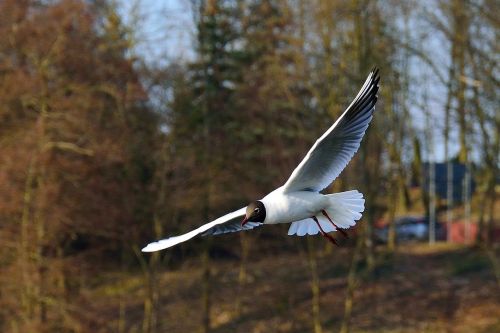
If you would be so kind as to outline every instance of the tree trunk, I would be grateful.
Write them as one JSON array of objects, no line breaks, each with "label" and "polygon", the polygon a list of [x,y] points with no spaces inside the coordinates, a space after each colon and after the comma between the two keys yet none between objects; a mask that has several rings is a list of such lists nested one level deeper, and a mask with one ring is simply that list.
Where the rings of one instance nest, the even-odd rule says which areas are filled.
[{"label": "tree trunk", "polygon": [[19,257],[21,262],[22,276],[21,307],[21,317],[24,322],[27,323],[31,317],[32,309],[34,308],[33,299],[31,294],[33,290],[31,268],[30,262],[31,262],[30,256],[29,237],[29,232],[30,212],[32,208],[33,187],[35,164],[33,157],[29,164],[23,197],[23,210],[21,220],[21,230],[20,234],[21,238],[19,252]]},{"label": "tree trunk", "polygon": [[447,166],[447,209],[446,213],[447,233],[447,242],[451,242],[451,234],[453,214],[453,166],[450,155],[449,150],[449,144],[451,123],[450,119],[452,98],[454,93],[453,92],[454,68],[452,63],[449,69],[447,89],[448,89],[446,102],[445,107],[444,147],[445,151],[444,153]]},{"label": "tree trunk", "polygon": [[340,330],[340,333],[350,333],[350,323],[354,301],[354,289],[358,286],[357,273],[357,266],[361,256],[361,250],[363,246],[363,240],[360,236],[357,241],[355,249],[352,258],[347,278],[347,284],[346,297],[344,303],[344,314],[343,319]]},{"label": "tree trunk", "polygon": [[487,239],[486,239],[485,243],[488,248],[491,248],[493,241],[492,237],[493,235],[495,219],[495,206],[497,198],[495,197],[497,196],[494,183],[490,186],[489,192],[490,200],[489,212],[489,216],[488,223],[486,229],[486,235]]},{"label": "tree trunk", "polygon": [[210,268],[209,247],[209,241],[205,239],[204,243],[204,247],[201,258],[202,260],[202,322],[201,333],[209,333],[211,329],[211,320],[210,316],[211,308],[211,272]]},{"label": "tree trunk", "polygon": [[452,56],[452,66],[456,69],[455,73],[459,76],[454,78],[457,83],[457,88],[455,92],[457,103],[457,112],[459,127],[459,145],[460,143],[459,158],[460,162],[465,163],[468,161],[468,151],[467,140],[468,130],[466,112],[466,91],[465,79],[464,81],[466,66],[465,57],[466,46],[468,42],[468,33],[469,25],[466,4],[463,0],[453,0],[451,8],[453,20]]},{"label": "tree trunk", "polygon": [[322,329],[320,315],[320,293],[319,278],[317,270],[317,266],[316,253],[314,241],[313,237],[307,237],[308,260],[311,276],[312,307],[312,324],[314,333],[322,333]]},{"label": "tree trunk", "polygon": [[158,282],[158,266],[160,259],[160,253],[156,252],[151,255],[149,263],[146,268],[146,280],[147,292],[146,296],[144,300],[144,311],[142,331],[145,333],[153,333],[157,331],[158,325],[158,315],[160,312],[159,306],[160,293],[161,288]]},{"label": "tree trunk", "polygon": [[125,271],[125,255],[126,244],[125,239],[122,238],[121,242],[120,257],[120,274],[121,278],[119,284],[119,303],[118,312],[119,310],[117,321],[118,319],[117,326],[117,333],[124,333],[126,324],[126,309],[124,295],[125,287],[123,278],[126,276]]},{"label": "tree trunk", "polygon": [[397,203],[398,201],[399,193],[397,193],[397,186],[393,182],[389,196],[388,196],[390,200],[389,205],[389,215],[388,213],[389,224],[387,244],[388,251],[394,251],[396,247],[396,233],[395,216]]},{"label": "tree trunk", "polygon": [[[377,177],[377,173],[375,160],[377,160],[378,149],[370,149],[369,144],[364,144],[361,149],[360,153],[362,161],[363,173],[364,177],[366,205],[364,223],[364,231],[363,235],[366,253],[365,252],[368,268],[371,272],[375,266],[375,260],[373,238],[373,229],[375,214],[374,215],[375,206],[374,202],[376,197],[376,191],[374,181]],[[365,73],[368,67],[369,55],[368,51],[370,47],[370,34],[366,21],[366,12],[363,8],[365,4],[357,0],[352,2],[352,8],[354,13],[358,13],[354,17],[354,31],[356,38],[356,45],[358,65],[358,69],[360,73]],[[375,124],[372,124],[372,130],[366,134],[365,143],[370,142],[369,137],[372,135]]]},{"label": "tree trunk", "polygon": [[238,278],[238,294],[236,295],[236,299],[235,312],[238,317],[243,313],[242,295],[244,294],[245,287],[247,280],[247,260],[249,252],[250,243],[248,238],[249,236],[244,232],[240,232],[240,239],[241,257]]}]

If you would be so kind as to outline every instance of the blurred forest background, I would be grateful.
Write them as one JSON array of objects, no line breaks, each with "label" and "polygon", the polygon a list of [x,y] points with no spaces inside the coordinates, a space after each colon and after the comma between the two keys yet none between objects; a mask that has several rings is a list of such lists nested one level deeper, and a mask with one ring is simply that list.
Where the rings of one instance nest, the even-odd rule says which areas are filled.
[{"label": "blurred forest background", "polygon": [[[144,55],[144,3],[97,0],[0,0],[0,331],[5,332],[457,332],[500,332],[499,193],[500,120],[499,103],[499,2],[494,0],[387,1],[351,0],[178,0],[191,43],[174,57],[165,54],[181,45],[171,41],[153,40],[166,53]],[[367,197],[364,217],[345,240],[335,234],[343,246],[336,248],[320,237],[287,237],[287,226],[262,227],[251,232],[197,239],[162,253],[142,254],[139,249],[152,240],[187,231],[258,198],[283,183],[311,145],[351,102],[373,65],[381,69],[381,88],[374,118],[357,155],[328,192],[357,188]],[[426,232],[423,240],[410,242],[400,239],[398,217],[422,216]],[[155,28],[168,37],[175,15],[164,15],[164,22]]]}]

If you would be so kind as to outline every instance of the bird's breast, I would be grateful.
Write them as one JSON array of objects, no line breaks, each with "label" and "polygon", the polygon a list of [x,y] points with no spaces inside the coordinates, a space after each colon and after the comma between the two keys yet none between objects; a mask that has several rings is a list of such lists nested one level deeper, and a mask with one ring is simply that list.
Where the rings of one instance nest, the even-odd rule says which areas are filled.
[{"label": "bird's breast", "polygon": [[264,222],[266,224],[289,223],[308,218],[316,214],[327,206],[327,200],[325,196],[317,192],[301,191],[289,193],[284,193],[279,189],[262,198],[262,201],[266,208],[266,218]]}]

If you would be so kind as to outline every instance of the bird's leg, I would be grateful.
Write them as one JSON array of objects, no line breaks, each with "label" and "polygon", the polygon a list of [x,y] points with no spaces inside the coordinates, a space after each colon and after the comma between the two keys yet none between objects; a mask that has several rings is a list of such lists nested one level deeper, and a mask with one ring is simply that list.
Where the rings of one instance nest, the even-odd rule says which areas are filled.
[{"label": "bird's leg", "polygon": [[330,235],[325,232],[322,228],[316,216],[312,216],[311,218],[315,221],[319,228],[322,236],[324,237],[334,244],[334,245],[339,246],[336,240]]},{"label": "bird's leg", "polygon": [[332,220],[327,213],[326,210],[322,210],[322,213],[332,224],[345,238],[349,238],[347,233],[342,229],[337,226]]}]

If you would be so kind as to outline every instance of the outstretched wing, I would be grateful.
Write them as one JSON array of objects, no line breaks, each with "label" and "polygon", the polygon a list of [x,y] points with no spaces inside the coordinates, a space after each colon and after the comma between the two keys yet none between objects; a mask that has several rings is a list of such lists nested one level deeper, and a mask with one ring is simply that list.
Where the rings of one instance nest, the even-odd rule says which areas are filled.
[{"label": "outstretched wing", "polygon": [[241,220],[245,215],[246,207],[245,207],[225,215],[196,229],[182,235],[175,236],[150,243],[142,249],[142,252],[155,252],[178,244],[186,241],[200,234],[203,236],[208,235],[213,235],[252,229],[261,225],[261,223],[255,222],[249,222],[242,226],[241,225]]},{"label": "outstretched wing", "polygon": [[370,74],[354,100],[340,117],[315,143],[301,162],[293,172],[283,187],[285,192],[299,191],[303,190],[310,191],[320,191],[329,185],[341,172],[346,166],[358,149],[364,134],[372,118],[377,97],[379,78],[378,69],[374,69]]}]

